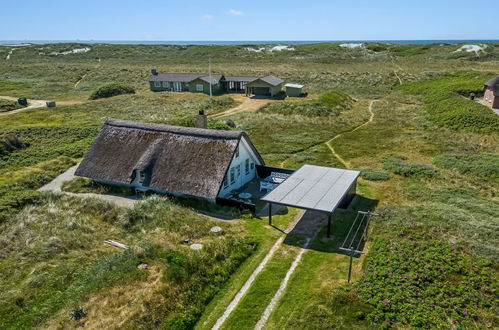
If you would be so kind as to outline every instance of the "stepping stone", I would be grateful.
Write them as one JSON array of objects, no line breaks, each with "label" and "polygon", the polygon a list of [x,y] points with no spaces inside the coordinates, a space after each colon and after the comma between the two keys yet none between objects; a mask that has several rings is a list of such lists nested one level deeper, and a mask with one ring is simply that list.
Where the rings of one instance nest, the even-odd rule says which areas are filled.
[{"label": "stepping stone", "polygon": [[200,250],[204,247],[202,246],[204,245],[197,243],[190,245],[190,248],[193,250]]},{"label": "stepping stone", "polygon": [[210,232],[217,233],[222,231],[222,228],[218,226],[213,226],[215,227],[211,227]]}]

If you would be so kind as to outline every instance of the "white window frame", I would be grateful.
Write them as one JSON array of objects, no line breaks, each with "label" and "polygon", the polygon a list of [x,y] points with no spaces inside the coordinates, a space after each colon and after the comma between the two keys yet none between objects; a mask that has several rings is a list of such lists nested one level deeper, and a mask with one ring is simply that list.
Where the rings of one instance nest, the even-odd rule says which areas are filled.
[{"label": "white window frame", "polygon": [[231,185],[235,183],[235,169],[236,168],[232,167],[230,169],[230,183]]},{"label": "white window frame", "polygon": [[154,83],[154,87],[161,87],[161,82],[159,81],[155,81]]},{"label": "white window frame", "polygon": [[246,175],[250,174],[250,160],[247,158],[245,161],[245,171]]},{"label": "white window frame", "polygon": [[235,153],[235,158],[238,158],[239,156],[239,146],[237,146]]},{"label": "white window frame", "polygon": [[228,178],[227,175],[224,177],[223,183],[223,187],[226,188],[229,186]]},{"label": "white window frame", "polygon": [[202,92],[204,91],[204,87],[203,84],[196,84],[196,91],[198,92]]},{"label": "white window frame", "polygon": [[163,80],[162,85],[164,88],[168,88],[169,86],[169,82],[165,81],[164,82]]}]

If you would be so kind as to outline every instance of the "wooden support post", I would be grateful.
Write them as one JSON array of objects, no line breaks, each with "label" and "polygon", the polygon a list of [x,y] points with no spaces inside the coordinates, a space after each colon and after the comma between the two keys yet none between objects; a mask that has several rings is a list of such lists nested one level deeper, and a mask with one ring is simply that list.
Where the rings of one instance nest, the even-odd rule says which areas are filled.
[{"label": "wooden support post", "polygon": [[272,226],[272,203],[269,203],[269,225]]},{"label": "wooden support post", "polygon": [[331,224],[331,220],[332,214],[329,214],[328,217],[327,232],[327,238],[330,238]]},{"label": "wooden support post", "polygon": [[353,257],[353,251],[350,251],[349,269],[348,274],[348,283],[350,283],[352,269]]}]

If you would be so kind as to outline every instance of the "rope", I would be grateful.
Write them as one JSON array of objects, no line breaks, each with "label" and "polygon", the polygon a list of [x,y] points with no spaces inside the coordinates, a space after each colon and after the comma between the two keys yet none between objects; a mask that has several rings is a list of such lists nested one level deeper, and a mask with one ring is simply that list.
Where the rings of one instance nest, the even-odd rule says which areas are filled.
[{"label": "rope", "polygon": [[355,239],[357,236],[357,234],[362,225],[363,222],[366,216],[365,214],[364,214],[354,235],[351,242],[350,243],[349,248],[352,248],[353,247],[353,243]]},{"label": "rope", "polygon": [[352,230],[360,214],[361,213],[357,213],[356,217],[350,228],[349,232],[348,233],[345,237],[345,239],[341,246],[342,247],[344,248],[345,246],[345,244],[348,238],[349,237]]}]

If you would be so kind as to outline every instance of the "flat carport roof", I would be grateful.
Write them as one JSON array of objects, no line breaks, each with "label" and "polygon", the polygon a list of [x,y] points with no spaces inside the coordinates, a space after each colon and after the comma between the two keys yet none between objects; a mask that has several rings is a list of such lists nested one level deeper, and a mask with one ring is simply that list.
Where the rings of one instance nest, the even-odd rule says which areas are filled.
[{"label": "flat carport roof", "polygon": [[[358,171],[311,165],[306,164],[300,168],[291,175],[282,183],[260,200],[270,203],[269,204],[269,223],[271,223],[271,214],[270,212],[272,203],[304,209],[324,212],[332,214],[355,183],[361,172]],[[328,237],[330,224],[328,222]]]}]

